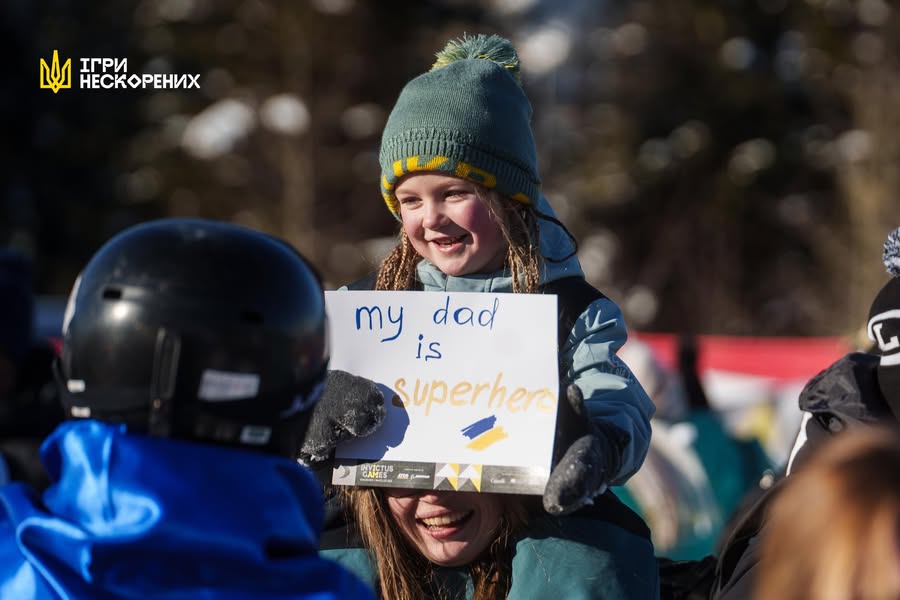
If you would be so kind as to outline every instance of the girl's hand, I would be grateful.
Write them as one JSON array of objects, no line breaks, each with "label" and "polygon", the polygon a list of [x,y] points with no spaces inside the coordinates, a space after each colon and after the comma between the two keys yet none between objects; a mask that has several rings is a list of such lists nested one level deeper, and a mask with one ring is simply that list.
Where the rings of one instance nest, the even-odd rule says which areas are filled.
[{"label": "girl's hand", "polygon": [[554,465],[543,495],[543,505],[548,514],[565,515],[591,503],[593,498],[605,492],[608,487],[609,474],[614,473],[620,460],[621,451],[630,441],[627,433],[610,424],[593,422],[589,419],[581,390],[575,385],[568,385],[561,394],[557,416],[556,439],[554,443]]}]

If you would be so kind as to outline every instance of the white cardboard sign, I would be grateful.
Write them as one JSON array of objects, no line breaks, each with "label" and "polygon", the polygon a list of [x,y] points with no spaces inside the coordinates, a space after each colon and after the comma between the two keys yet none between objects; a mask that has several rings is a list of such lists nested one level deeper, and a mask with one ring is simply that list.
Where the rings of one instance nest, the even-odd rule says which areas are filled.
[{"label": "white cardboard sign", "polygon": [[330,291],[325,293],[331,334],[331,368],[345,370],[378,382],[385,396],[387,414],[383,426],[371,436],[349,441],[337,447],[333,484],[509,493],[542,494],[550,471],[558,395],[557,320],[556,296],[534,294],[398,291]]}]

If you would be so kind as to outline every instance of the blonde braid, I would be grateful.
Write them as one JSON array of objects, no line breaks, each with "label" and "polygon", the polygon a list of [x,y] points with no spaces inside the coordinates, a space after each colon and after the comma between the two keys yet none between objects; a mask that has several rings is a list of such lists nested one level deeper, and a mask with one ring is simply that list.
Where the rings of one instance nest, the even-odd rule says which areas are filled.
[{"label": "blonde braid", "polygon": [[540,280],[542,261],[539,252],[539,230],[533,211],[519,202],[510,200],[492,191],[485,191],[479,194],[494,217],[507,244],[506,266],[510,272],[514,293],[537,293]]},{"label": "blonde braid", "polygon": [[409,290],[414,288],[416,265],[421,257],[414,250],[404,230],[401,228],[399,235],[399,242],[384,260],[379,269],[375,287],[376,290]]}]

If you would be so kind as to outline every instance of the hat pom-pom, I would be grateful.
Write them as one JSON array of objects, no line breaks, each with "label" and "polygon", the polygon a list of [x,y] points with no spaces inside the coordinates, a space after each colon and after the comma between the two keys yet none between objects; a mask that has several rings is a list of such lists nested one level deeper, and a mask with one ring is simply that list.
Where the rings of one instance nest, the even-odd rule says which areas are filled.
[{"label": "hat pom-pom", "polygon": [[498,35],[488,35],[480,34],[470,37],[464,34],[462,38],[449,41],[444,48],[435,55],[437,59],[430,69],[432,71],[445,67],[454,62],[469,59],[482,59],[492,61],[508,71],[517,82],[521,84],[519,58],[510,41]]},{"label": "hat pom-pom", "polygon": [[900,227],[890,233],[884,245],[883,260],[888,272],[894,277],[900,277]]}]

